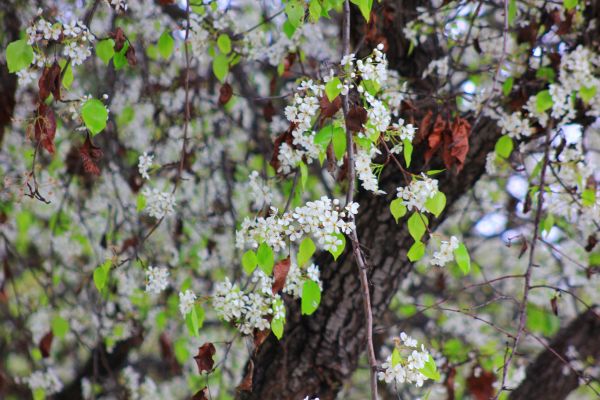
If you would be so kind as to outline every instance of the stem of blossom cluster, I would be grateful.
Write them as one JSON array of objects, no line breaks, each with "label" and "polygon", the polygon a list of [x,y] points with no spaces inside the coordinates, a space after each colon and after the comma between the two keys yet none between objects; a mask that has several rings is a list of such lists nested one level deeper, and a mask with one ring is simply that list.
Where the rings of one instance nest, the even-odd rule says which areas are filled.
[{"label": "stem of blossom cluster", "polygon": [[[366,328],[367,354],[370,367],[371,400],[378,400],[377,385],[377,361],[373,343],[373,318],[370,297],[370,292],[367,271],[367,267],[364,256],[362,252],[355,227],[350,234],[353,251],[353,255],[357,263],[364,308]],[[347,151],[348,177],[348,189],[346,197],[347,206],[353,202],[354,187],[356,178],[354,159],[354,153],[352,132],[346,127]],[[350,52],[350,9],[349,0],[344,0],[342,32],[343,38],[343,56],[347,56]],[[349,100],[347,94],[342,97],[343,102],[342,106],[344,121],[347,121],[347,117],[349,108]]]},{"label": "stem of blossom cluster", "polygon": [[546,139],[544,153],[543,163],[540,176],[538,203],[534,220],[534,231],[529,254],[528,265],[525,274],[523,295],[519,311],[519,323],[518,327],[511,350],[504,362],[503,368],[502,381],[498,391],[494,397],[494,400],[497,400],[502,392],[506,389],[505,385],[509,369],[522,335],[525,330],[527,319],[527,305],[529,293],[531,286],[531,277],[534,264],[534,257],[537,243],[539,236],[539,228],[543,209],[546,173],[549,161],[549,151],[551,143],[551,135],[552,125],[550,122],[546,130]]}]

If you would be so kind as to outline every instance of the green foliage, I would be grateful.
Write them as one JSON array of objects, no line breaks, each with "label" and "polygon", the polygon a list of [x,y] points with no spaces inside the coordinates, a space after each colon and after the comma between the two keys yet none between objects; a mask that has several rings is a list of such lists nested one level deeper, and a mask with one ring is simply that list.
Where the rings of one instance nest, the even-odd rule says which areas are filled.
[{"label": "green foliage", "polygon": [[541,113],[545,112],[553,106],[553,101],[551,96],[548,90],[543,90],[536,95],[536,110]]},{"label": "green foliage", "polygon": [[242,265],[244,270],[246,274],[250,275],[254,271],[258,264],[258,259],[255,252],[252,250],[247,250],[242,257]]},{"label": "green foliage", "polygon": [[305,11],[304,2],[300,0],[289,0],[285,7],[285,12],[288,18],[288,22],[295,28],[296,28],[303,23]]},{"label": "green foliage", "polygon": [[434,360],[432,356],[430,354],[428,360],[423,368],[419,370],[423,375],[429,379],[436,381],[440,380],[441,376],[438,370]]},{"label": "green foliage", "polygon": [[282,338],[284,330],[284,320],[280,319],[273,319],[271,322],[271,329],[276,337],[280,340]]},{"label": "green foliage", "polygon": [[64,338],[69,329],[69,325],[68,321],[63,318],[59,316],[57,316],[53,318],[51,322],[51,326],[52,332],[54,336],[60,338]]},{"label": "green foliage", "polygon": [[582,193],[582,202],[583,206],[589,207],[593,206],[596,202],[596,191],[592,188],[587,188],[589,189],[585,189]]},{"label": "green foliage", "polygon": [[113,39],[105,39],[97,42],[96,47],[96,54],[102,61],[106,65],[108,65],[110,61],[113,57],[115,53],[114,48],[115,43]]},{"label": "green foliage", "polygon": [[408,259],[412,262],[414,262],[420,260],[425,254],[425,245],[423,242],[417,241],[412,245],[407,254]]},{"label": "green foliage", "polygon": [[108,279],[110,269],[112,261],[108,260],[94,270],[93,275],[93,280],[96,287],[98,291],[102,292]]},{"label": "green foliage", "polygon": [[196,304],[188,313],[185,318],[189,333],[193,336],[199,336],[199,331],[203,325],[205,314],[204,309],[200,305]]},{"label": "green foliage", "polygon": [[212,66],[213,72],[219,81],[224,82],[226,77],[229,72],[229,62],[228,57],[224,54],[220,53],[215,56],[213,60]]},{"label": "green foliage", "polygon": [[157,43],[157,47],[160,54],[164,59],[168,59],[171,55],[173,51],[175,43],[174,39],[168,31],[166,31],[161,34]]},{"label": "green foliage", "polygon": [[420,241],[427,229],[428,220],[426,216],[415,211],[409,218],[407,223],[408,225],[408,229],[410,234],[416,242]]},{"label": "green foliage", "polygon": [[511,77],[508,77],[504,82],[502,86],[502,89],[504,96],[508,96],[511,92],[514,84],[514,79],[511,75]]},{"label": "green foliage", "polygon": [[392,214],[395,219],[396,223],[398,223],[399,219],[405,215],[407,211],[407,207],[403,204],[403,200],[399,198],[395,198],[390,204],[390,210]]},{"label": "green foliage", "polygon": [[566,10],[570,10],[576,7],[578,3],[578,0],[563,0],[563,4]]},{"label": "green foliage", "polygon": [[306,237],[301,243],[299,247],[297,258],[298,266],[302,266],[306,264],[310,259],[316,250],[316,246],[310,237]]},{"label": "green foliage", "polygon": [[597,91],[597,87],[596,86],[592,86],[588,87],[582,86],[579,92],[579,95],[584,103],[588,104],[592,98],[596,95]]},{"label": "green foliage", "polygon": [[321,291],[319,285],[315,282],[311,280],[306,280],[303,285],[302,290],[301,309],[303,315],[310,315],[314,313],[317,309],[320,303],[321,297]]},{"label": "green foliage", "polygon": [[412,158],[413,147],[412,143],[408,140],[404,139],[406,140],[403,140],[403,154],[405,162],[407,167],[410,167],[411,162]]},{"label": "green foliage", "polygon": [[224,54],[229,54],[232,50],[232,45],[230,37],[227,34],[223,33],[218,36],[217,41],[217,45],[220,51]]},{"label": "green foliage", "polygon": [[350,2],[358,6],[362,15],[365,19],[368,22],[370,18],[370,15],[373,3],[373,0],[350,0]]},{"label": "green foliage", "polygon": [[99,100],[93,98],[86,101],[82,108],[81,112],[82,118],[87,128],[90,132],[92,136],[94,136],[103,130],[106,126],[108,118],[108,111],[103,103]]},{"label": "green foliage", "polygon": [[495,146],[495,153],[499,156],[506,159],[509,158],[513,150],[514,146],[512,138],[508,134],[500,137]]},{"label": "green foliage", "polygon": [[270,246],[263,242],[259,246],[257,253],[257,260],[259,268],[268,276],[270,276],[273,270],[274,264],[274,255],[273,251]]},{"label": "green foliage", "polygon": [[333,102],[341,92],[342,90],[341,86],[342,84],[339,78],[338,77],[334,77],[328,81],[325,86],[325,92],[329,101]]},{"label": "green foliage", "polygon": [[391,360],[392,366],[394,367],[399,364],[400,364],[401,360],[401,356],[399,350],[395,347],[392,353]]},{"label": "green foliage", "polygon": [[339,233],[335,235],[338,239],[342,241],[342,244],[338,246],[335,250],[329,250],[329,251],[332,255],[335,261],[342,253],[346,245],[346,240],[344,235],[340,233]]},{"label": "green foliage", "polygon": [[446,197],[444,193],[439,191],[432,197],[427,199],[425,203],[425,208],[437,217],[441,214],[445,207],[446,203]]},{"label": "green foliage", "polygon": [[470,256],[468,250],[464,244],[465,243],[460,243],[458,247],[454,252],[455,261],[465,276],[470,272],[471,266]]},{"label": "green foliage", "polygon": [[33,50],[32,46],[28,44],[26,39],[20,39],[9,44],[6,49],[6,58],[8,69],[10,73],[14,73],[26,68],[33,62]]}]

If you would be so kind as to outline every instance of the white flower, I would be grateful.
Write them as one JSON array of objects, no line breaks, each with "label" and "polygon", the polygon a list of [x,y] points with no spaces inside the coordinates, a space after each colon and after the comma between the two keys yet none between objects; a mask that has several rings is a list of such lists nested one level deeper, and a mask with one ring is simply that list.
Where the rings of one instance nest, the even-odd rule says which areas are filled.
[{"label": "white flower", "polygon": [[146,207],[148,214],[152,217],[159,219],[170,215],[174,213],[175,199],[174,195],[170,192],[162,192],[156,189],[145,188],[142,193],[146,199]]},{"label": "white flower", "polygon": [[184,292],[179,292],[179,308],[180,312],[184,317],[193,309],[194,303],[196,299],[196,295],[189,289]]},{"label": "white flower", "polygon": [[148,155],[146,151],[143,154],[139,156],[138,161],[138,170],[142,178],[149,180],[150,178],[148,174],[148,171],[152,164],[154,156],[152,155]]},{"label": "white flower", "polygon": [[23,380],[27,383],[32,391],[36,389],[43,389],[47,395],[56,393],[63,389],[63,385],[60,379],[56,373],[53,368],[48,368],[45,372],[41,371],[37,371],[33,373],[28,377]]},{"label": "white flower", "polygon": [[453,235],[448,243],[448,241],[441,241],[440,250],[434,253],[433,257],[430,261],[432,265],[443,267],[447,263],[451,261],[454,257],[453,252],[458,248],[459,244],[458,239]]},{"label": "white flower", "polygon": [[167,288],[169,284],[168,278],[169,274],[167,268],[163,267],[154,267],[150,266],[146,272],[147,277],[146,292],[154,294],[159,294],[163,290]]},{"label": "white flower", "polygon": [[421,174],[422,179],[413,179],[408,187],[397,187],[397,197],[403,200],[403,204],[409,209],[415,208],[420,211],[425,211],[425,202],[430,198],[434,197],[438,190],[438,181],[430,178],[424,174]]}]

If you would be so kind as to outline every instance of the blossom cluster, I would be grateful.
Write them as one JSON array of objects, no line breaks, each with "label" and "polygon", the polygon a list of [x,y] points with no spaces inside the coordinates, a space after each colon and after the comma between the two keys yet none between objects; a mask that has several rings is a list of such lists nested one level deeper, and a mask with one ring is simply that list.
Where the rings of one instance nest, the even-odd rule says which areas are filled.
[{"label": "blossom cluster", "polygon": [[143,179],[149,180],[150,178],[148,171],[152,165],[153,160],[154,156],[152,155],[148,155],[146,151],[143,154],[139,156],[138,161],[138,170]]},{"label": "blossom cluster", "polygon": [[[93,35],[83,22],[74,20],[64,24],[58,22],[53,24],[41,17],[39,17],[26,30],[28,44],[34,44],[42,40],[47,41],[51,40],[61,42],[64,46],[63,51],[63,55],[71,59],[71,62],[74,66],[82,64],[91,54],[91,45],[95,39]],[[44,55],[36,53],[36,63],[38,67],[43,67],[46,62]]]},{"label": "blossom cluster", "polygon": [[169,275],[167,268],[163,267],[157,267],[149,266],[146,272],[147,280],[146,288],[146,292],[153,294],[158,294],[162,291],[168,287],[169,283],[168,279]]},{"label": "blossom cluster", "polygon": [[413,383],[418,387],[422,386],[427,377],[422,374],[419,370],[425,367],[425,363],[429,360],[430,354],[421,343],[421,351],[417,349],[418,344],[416,340],[402,332],[400,338],[396,338],[396,346],[395,353],[399,356],[396,360],[393,354],[387,357],[386,361],[382,365],[383,371],[378,373],[378,379],[387,383],[395,382],[396,384]]},{"label": "blossom cluster", "polygon": [[63,389],[63,384],[57,374],[55,370],[51,368],[47,368],[46,371],[37,371],[33,372],[30,376],[24,379],[33,392],[37,389],[42,389],[47,395],[53,394],[58,392]]},{"label": "blossom cluster", "polygon": [[146,208],[149,215],[157,219],[161,219],[174,213],[174,208],[176,203],[174,194],[170,192],[163,192],[155,188],[152,189],[147,187],[145,187],[142,193],[146,199]]},{"label": "blossom cluster", "polygon": [[343,233],[348,234],[355,229],[353,218],[358,211],[358,204],[352,203],[342,208],[338,199],[331,200],[325,196],[318,200],[307,202],[305,206],[300,206],[279,216],[277,208],[271,207],[271,215],[267,217],[259,217],[253,219],[246,218],[243,222],[240,230],[236,231],[236,247],[241,248],[248,247],[257,248],[260,242],[264,242],[276,251],[285,248],[287,241],[296,242],[305,235],[309,235],[316,239],[320,247],[326,250],[335,250],[342,243],[338,236]]},{"label": "blossom cluster", "polygon": [[438,191],[438,181],[429,177],[422,173],[421,179],[413,179],[409,185],[404,187],[397,187],[397,197],[403,200],[403,203],[409,210],[414,208],[419,211],[425,211],[425,204],[428,199],[434,197]]},{"label": "blossom cluster", "polygon": [[432,265],[443,267],[447,263],[451,261],[454,257],[454,252],[459,246],[459,240],[455,236],[451,236],[450,241],[441,241],[440,250],[436,252],[434,252],[433,257],[430,261]]}]

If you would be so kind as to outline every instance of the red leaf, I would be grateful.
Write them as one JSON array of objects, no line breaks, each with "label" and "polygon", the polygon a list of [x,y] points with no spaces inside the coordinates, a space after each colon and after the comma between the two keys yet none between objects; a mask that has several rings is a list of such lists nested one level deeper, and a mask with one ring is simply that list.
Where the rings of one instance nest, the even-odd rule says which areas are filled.
[{"label": "red leaf", "polygon": [[252,392],[253,380],[253,374],[254,364],[252,360],[250,360],[248,366],[246,374],[239,386],[237,386],[237,390],[241,391],[245,391]]},{"label": "red leaf", "polygon": [[50,352],[53,340],[53,335],[52,331],[50,331],[42,337],[40,341],[38,346],[43,358],[46,358],[50,356]]},{"label": "red leaf", "polygon": [[93,144],[89,135],[88,134],[84,143],[79,149],[79,153],[82,160],[85,172],[95,175],[100,175],[100,170],[97,163],[103,156],[101,149]]},{"label": "red leaf", "polygon": [[115,43],[114,48],[115,52],[120,52],[125,44],[126,38],[122,28],[118,27],[117,27],[114,33],[111,33],[111,37],[114,39]]},{"label": "red leaf", "polygon": [[432,130],[428,137],[428,149],[425,153],[424,158],[427,163],[431,158],[438,150],[442,144],[443,134],[447,127],[447,121],[445,120],[438,114]]},{"label": "red leaf", "polygon": [[200,390],[195,394],[194,395],[191,400],[208,400],[208,396],[209,394],[208,389],[209,388],[205,387],[204,388]]},{"label": "red leaf", "polygon": [[233,92],[231,85],[227,83],[226,83],[222,85],[220,89],[220,93],[218,101],[220,105],[224,105],[231,99]]},{"label": "red leaf", "polygon": [[55,99],[56,100],[60,100],[61,96],[60,92],[61,80],[61,69],[58,63],[54,61],[54,64],[50,67],[45,67],[40,78],[38,82],[39,91],[39,95],[40,101],[43,101],[52,93]]},{"label": "red leaf", "polygon": [[135,66],[137,63],[137,59],[135,54],[135,50],[133,46],[131,44],[126,51],[126,53],[125,53],[128,63],[131,67]]},{"label": "red leaf", "polygon": [[350,131],[354,132],[358,132],[363,130],[363,126],[367,121],[368,118],[366,109],[361,106],[355,106],[349,110],[348,115],[346,121],[346,126]]},{"label": "red leaf", "polygon": [[320,100],[321,115],[325,118],[329,118],[334,116],[340,109],[342,105],[341,99],[340,95],[336,97],[333,102],[330,102],[326,96],[322,96]]},{"label": "red leaf", "polygon": [[200,373],[205,372],[210,372],[214,366],[214,362],[213,357],[216,352],[215,346],[209,342],[204,344],[198,349],[198,354],[194,358],[198,367]]},{"label": "red leaf", "polygon": [[469,150],[469,143],[468,141],[471,130],[471,126],[469,122],[463,118],[458,118],[457,116],[452,126],[452,143],[450,146],[450,154],[457,164],[457,172],[459,172],[463,169],[465,160]]},{"label": "red leaf", "polygon": [[[495,375],[491,372],[486,371],[479,367],[475,367],[470,377],[468,377],[466,382],[468,391],[472,396],[474,400],[488,400],[493,397],[494,393],[494,389],[493,384],[495,381]],[[475,375],[475,369],[479,369],[479,373]]]},{"label": "red leaf", "polygon": [[37,115],[34,124],[35,139],[41,143],[42,147],[52,154],[55,152],[54,140],[56,132],[56,121],[54,113],[51,107],[48,106],[43,103],[38,106]]},{"label": "red leaf", "polygon": [[290,258],[288,257],[275,264],[273,272],[274,276],[274,280],[272,288],[272,291],[274,295],[280,291],[285,285],[286,280],[290,267]]},{"label": "red leaf", "polygon": [[418,133],[416,142],[418,143],[419,142],[427,137],[430,129],[433,116],[433,112],[429,109],[421,121],[419,125]]},{"label": "red leaf", "polygon": [[270,329],[266,329],[261,331],[255,330],[254,332],[253,339],[255,347],[255,352],[257,352],[260,347],[268,337],[270,335],[271,331]]}]

